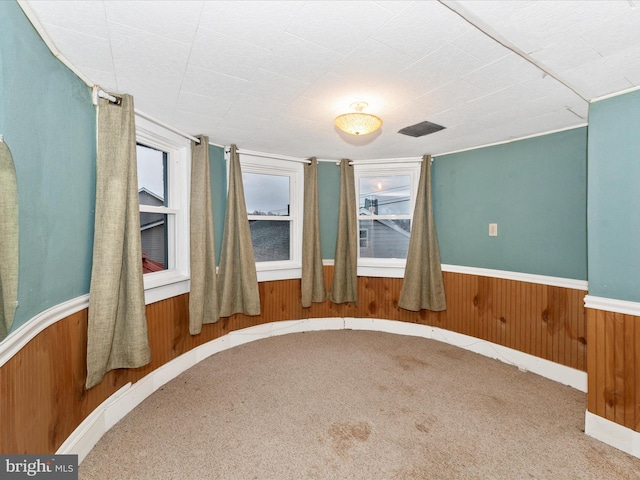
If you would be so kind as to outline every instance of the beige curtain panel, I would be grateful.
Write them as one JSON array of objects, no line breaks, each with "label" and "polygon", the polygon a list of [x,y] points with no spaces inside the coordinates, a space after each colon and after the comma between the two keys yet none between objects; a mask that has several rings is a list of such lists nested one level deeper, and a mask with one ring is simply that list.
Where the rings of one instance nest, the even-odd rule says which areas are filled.
[{"label": "beige curtain panel", "polygon": [[357,302],[357,256],[358,226],[356,213],[357,207],[355,192],[354,170],[347,159],[342,159],[340,167],[340,187],[339,208],[338,227],[333,278],[329,299],[334,303]]},{"label": "beige curtain panel", "polygon": [[230,150],[229,171],[229,183],[219,273],[219,289],[220,317],[227,317],[235,313],[243,313],[249,315],[260,315],[260,301],[256,270],[251,237],[244,194],[241,169],[236,146],[232,145]]},{"label": "beige curtain panel", "polygon": [[311,163],[304,166],[304,200],[303,223],[302,258],[301,303],[303,308],[309,308],[313,302],[324,302],[327,297],[322,261],[318,198],[318,165],[316,157],[310,158]]},{"label": "beige curtain panel", "polygon": [[446,310],[446,303],[436,228],[432,205],[431,168],[431,156],[425,155],[423,159],[414,212],[404,279],[398,304],[403,309],[414,311],[425,309],[435,311],[441,311]]},{"label": "beige curtain panel", "polygon": [[15,303],[17,299],[18,281],[19,237],[18,214],[18,199],[16,175],[15,167],[11,153],[7,145],[0,139],[0,342],[6,337],[12,326],[15,310]]},{"label": "beige curtain panel", "polygon": [[88,322],[87,367],[86,389],[99,383],[108,371],[119,368],[135,368],[143,366],[150,362],[150,356],[145,309],[139,212],[135,130],[133,97],[124,94],[121,105],[112,104],[106,100],[99,98],[98,113],[95,225]]},{"label": "beige curtain panel", "polygon": [[208,136],[199,136],[200,143],[191,142],[191,180],[190,203],[190,270],[191,274],[189,304],[189,330],[191,335],[200,334],[203,324],[215,323],[219,320],[219,316],[214,235],[210,171]]}]

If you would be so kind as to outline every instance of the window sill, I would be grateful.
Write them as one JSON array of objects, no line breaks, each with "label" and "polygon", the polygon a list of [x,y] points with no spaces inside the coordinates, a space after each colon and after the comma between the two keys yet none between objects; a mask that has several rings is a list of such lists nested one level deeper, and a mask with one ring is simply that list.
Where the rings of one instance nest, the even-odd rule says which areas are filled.
[{"label": "window sill", "polygon": [[402,264],[384,265],[359,265],[357,268],[357,275],[365,277],[374,277],[397,278],[403,278],[405,273],[405,263],[403,260]]},{"label": "window sill", "polygon": [[295,267],[283,267],[277,268],[261,269],[257,270],[257,276],[258,282],[271,281],[291,279],[301,278],[301,266],[297,266]]},{"label": "window sill", "polygon": [[164,276],[161,278],[144,278],[145,290],[145,303],[146,305],[190,292],[190,278],[183,275],[174,275],[172,276]]}]

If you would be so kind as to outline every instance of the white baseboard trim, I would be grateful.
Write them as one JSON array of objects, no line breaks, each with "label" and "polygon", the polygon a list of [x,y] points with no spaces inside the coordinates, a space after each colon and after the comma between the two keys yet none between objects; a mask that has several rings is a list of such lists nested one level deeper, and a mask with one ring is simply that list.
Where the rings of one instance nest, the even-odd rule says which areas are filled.
[{"label": "white baseboard trim", "polygon": [[585,433],[594,438],[636,457],[640,458],[640,432],[635,431],[587,411],[585,412]]},{"label": "white baseboard trim", "polygon": [[79,462],[83,460],[104,434],[114,425],[160,387],[201,361],[216,353],[241,345],[262,339],[286,334],[326,330],[366,330],[421,337],[444,342],[515,366],[524,371],[529,371],[586,392],[587,382],[586,373],[505,347],[472,337],[434,327],[397,321],[365,318],[318,318],[298,320],[274,322],[235,331],[195,348],[155,370],[134,384],[128,383],[106,400],[83,421],[62,445],[56,453],[61,454],[77,454]]},{"label": "white baseboard trim", "polygon": [[636,316],[640,316],[640,303],[631,301],[627,301],[595,296],[591,295],[584,296],[585,308],[595,309],[600,310]]},{"label": "white baseboard trim", "polygon": [[116,405],[119,401],[131,387],[131,383],[128,383],[100,404],[74,431],[57,450],[56,454],[79,454],[79,462],[81,462],[102,437],[113,425],[107,426],[106,420],[107,414],[113,405]]}]

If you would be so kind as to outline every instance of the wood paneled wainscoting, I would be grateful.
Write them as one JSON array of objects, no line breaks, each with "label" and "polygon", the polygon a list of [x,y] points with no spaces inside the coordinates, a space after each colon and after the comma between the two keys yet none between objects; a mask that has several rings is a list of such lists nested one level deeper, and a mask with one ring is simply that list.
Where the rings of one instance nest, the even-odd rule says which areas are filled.
[{"label": "wood paneled wainscoting", "polygon": [[637,432],[640,432],[640,316],[587,308],[588,334],[591,343],[588,355],[588,412]]},{"label": "wood paneled wainscoting", "polygon": [[[365,277],[358,278],[358,305],[319,303],[305,310],[300,306],[300,279],[266,282],[260,283],[261,316],[235,315],[212,325],[205,325],[199,335],[191,336],[188,331],[188,293],[148,305],[147,312],[152,359],[150,364],[142,368],[109,372],[101,384],[85,392],[87,312],[86,308],[56,322],[38,334],[6,362],[0,369],[0,453],[54,453],[82,422],[107,399],[128,383],[134,383],[186,352],[236,330],[277,321],[332,317],[384,319],[432,326],[468,335],[580,370],[586,370],[586,326],[583,302],[583,290],[459,273],[444,272],[448,309],[444,312],[408,312],[397,307],[402,279]],[[615,405],[595,405],[617,415]],[[331,266],[326,266],[325,277],[329,283],[333,272]],[[639,416],[624,418],[637,424]],[[625,390],[623,398],[632,398]],[[613,386],[619,381],[615,376]]]}]

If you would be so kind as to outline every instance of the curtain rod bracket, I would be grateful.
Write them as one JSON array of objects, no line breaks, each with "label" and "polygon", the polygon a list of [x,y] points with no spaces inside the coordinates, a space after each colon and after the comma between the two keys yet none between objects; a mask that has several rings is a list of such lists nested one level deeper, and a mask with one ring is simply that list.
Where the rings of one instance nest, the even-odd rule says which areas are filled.
[{"label": "curtain rod bracket", "polygon": [[106,92],[97,85],[93,87],[93,101],[94,105],[98,105],[98,98],[102,98],[107,100],[112,103],[119,106],[122,104],[122,97],[111,95]]},{"label": "curtain rod bracket", "polygon": [[[167,129],[185,138],[193,141],[197,144],[201,143],[199,139],[178,130],[134,108],[134,112],[136,116],[143,118],[157,125]],[[103,90],[97,85],[94,85],[92,89],[92,97],[93,103],[96,107],[98,104],[98,98],[104,98],[117,105],[122,105],[122,97],[110,95]]]}]

